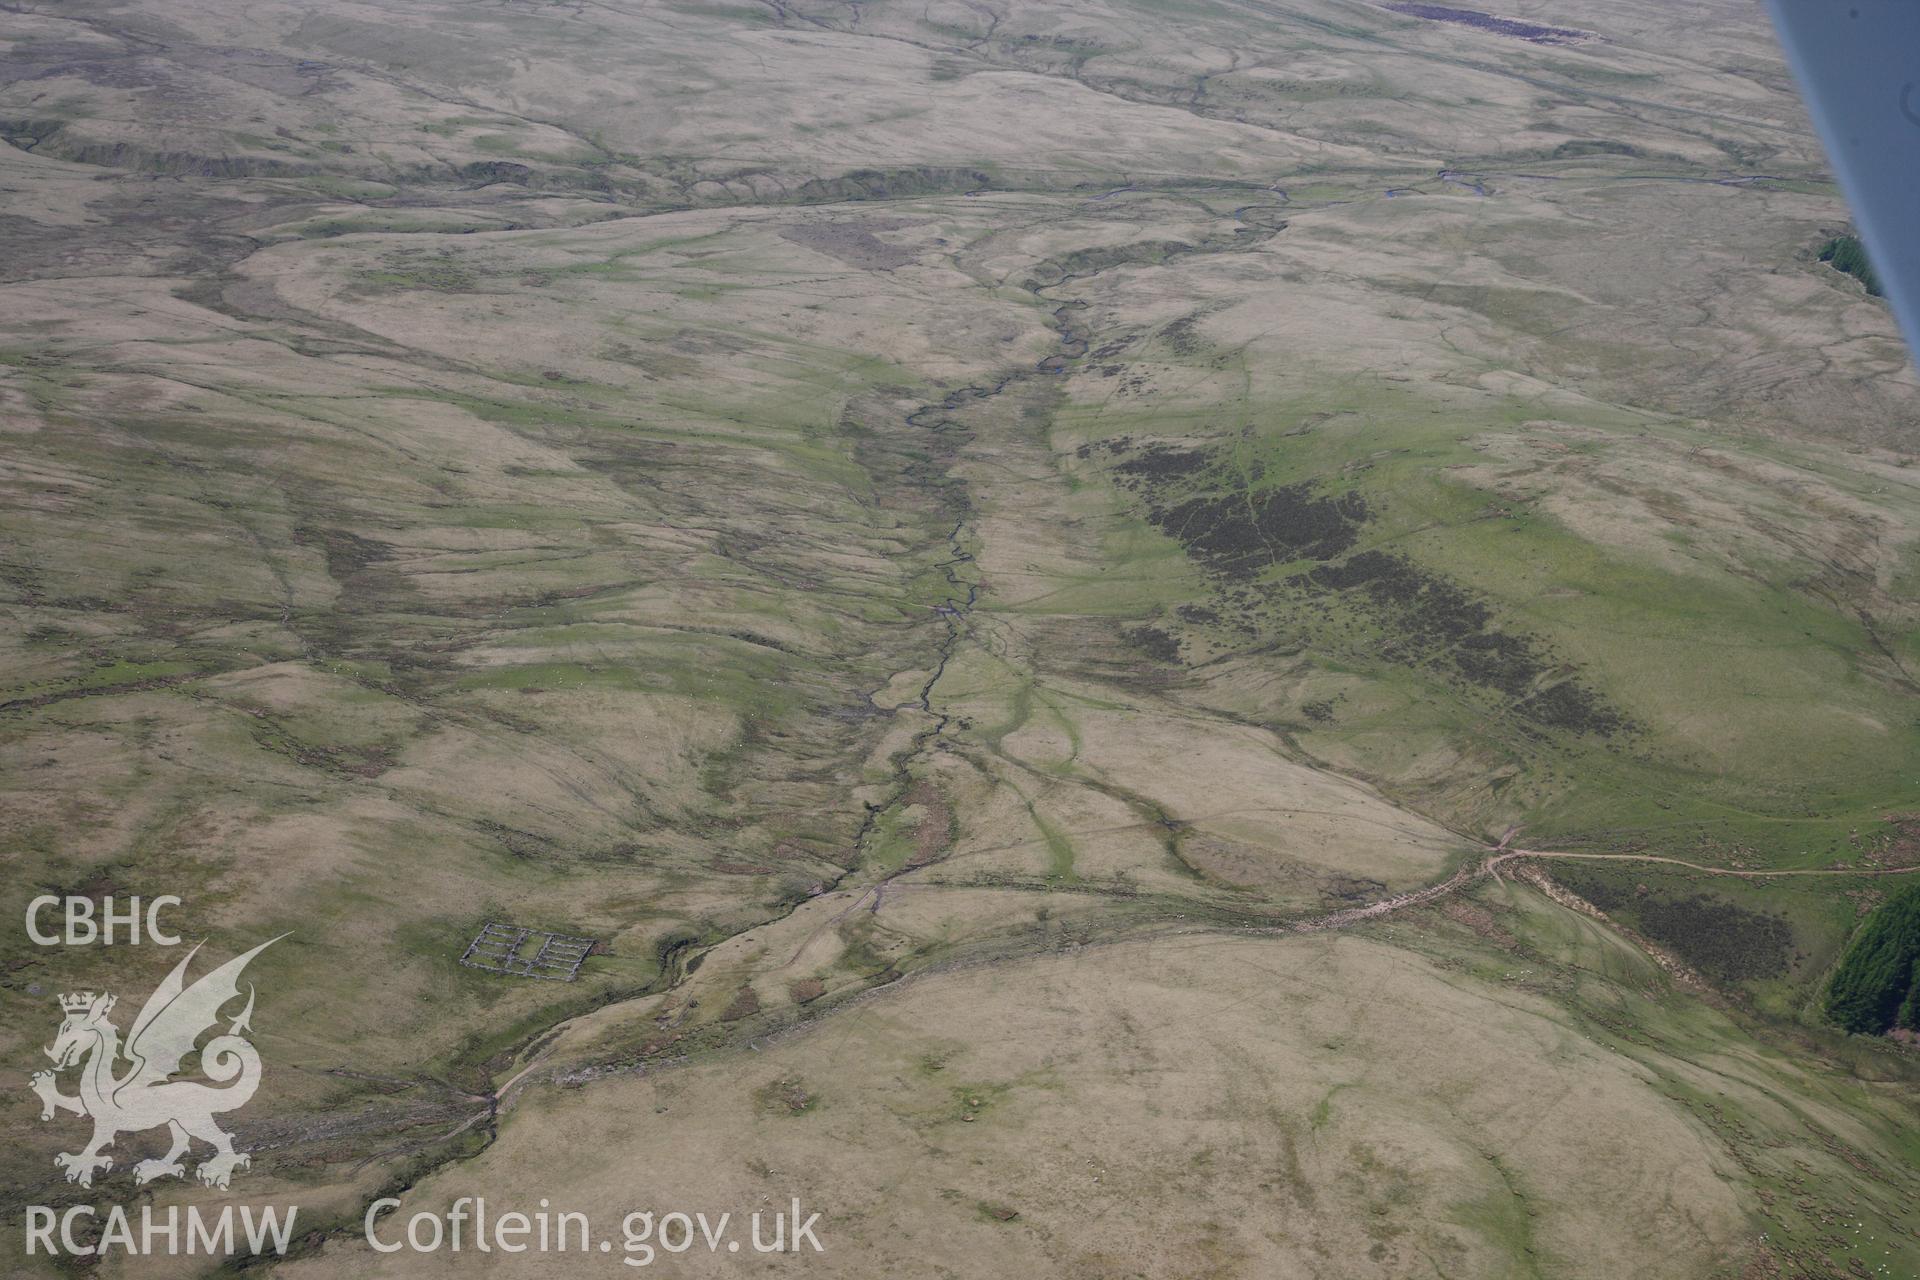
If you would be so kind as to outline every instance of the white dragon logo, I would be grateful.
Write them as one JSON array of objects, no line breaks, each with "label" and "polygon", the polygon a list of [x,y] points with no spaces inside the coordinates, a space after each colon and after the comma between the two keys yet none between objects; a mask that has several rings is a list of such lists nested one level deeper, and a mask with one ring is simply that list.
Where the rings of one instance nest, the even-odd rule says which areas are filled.
[{"label": "white dragon logo", "polygon": [[[210,1186],[226,1189],[235,1170],[249,1164],[249,1157],[234,1150],[231,1137],[214,1123],[214,1115],[239,1109],[254,1095],[262,1075],[258,1052],[241,1033],[249,1030],[255,995],[249,983],[245,1009],[199,1050],[200,1070],[224,1088],[193,1080],[171,1080],[201,1034],[218,1023],[220,1008],[239,996],[238,979],[243,967],[278,937],[248,951],[186,986],[184,976],[197,944],[150,996],[131,1026],[124,1049],[109,1015],[117,999],[112,994],[76,993],[59,997],[65,1016],[53,1045],[44,1051],[56,1067],[32,1075],[31,1086],[43,1103],[42,1121],[62,1110],[93,1118],[93,1137],[82,1151],[53,1157],[70,1182],[89,1187],[95,1173],[112,1168],[112,1160],[101,1153],[120,1133],[167,1126],[172,1146],[163,1157],[139,1161],[134,1168],[136,1184],[164,1176],[185,1176],[181,1160],[195,1138],[212,1145],[215,1153],[196,1167],[197,1179]],[[77,1097],[59,1094],[56,1073],[83,1062]],[[114,1074],[122,1055],[132,1064],[123,1075]]]}]

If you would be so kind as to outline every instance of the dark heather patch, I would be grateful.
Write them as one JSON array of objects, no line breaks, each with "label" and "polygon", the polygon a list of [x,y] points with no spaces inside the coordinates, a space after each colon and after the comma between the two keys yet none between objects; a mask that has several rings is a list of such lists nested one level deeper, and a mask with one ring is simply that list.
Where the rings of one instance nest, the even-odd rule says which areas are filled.
[{"label": "dark heather patch", "polygon": [[1698,892],[1677,898],[1631,890],[1609,879],[1555,873],[1577,893],[1603,910],[1619,914],[1646,936],[1672,949],[1693,968],[1718,981],[1729,982],[1775,977],[1787,972],[1795,940],[1790,926],[1782,915],[1756,912]]},{"label": "dark heather patch", "polygon": [[[1216,577],[1217,607],[1183,606],[1176,614],[1187,623],[1217,622],[1228,616],[1249,635],[1264,606],[1285,595],[1303,603],[1338,596],[1370,617],[1383,634],[1373,656],[1495,694],[1516,716],[1540,728],[1609,736],[1632,728],[1629,721],[1572,677],[1575,673],[1529,636],[1500,629],[1492,606],[1452,581],[1401,555],[1379,550],[1353,551],[1373,514],[1359,492],[1328,493],[1312,481],[1250,491],[1241,472],[1225,472],[1209,450],[1135,442],[1123,437],[1081,446],[1079,457],[1113,456],[1113,478],[1144,501],[1146,517]],[[1320,562],[1274,583],[1265,572],[1302,561]]]},{"label": "dark heather patch", "polygon": [[1150,445],[1138,451],[1136,455],[1117,465],[1115,470],[1123,476],[1138,477],[1151,482],[1164,482],[1196,474],[1205,470],[1209,464],[1206,454],[1196,450],[1183,450],[1161,445]]},{"label": "dark heather patch", "polygon": [[1161,330],[1160,337],[1175,354],[1185,356],[1197,355],[1203,347],[1197,328],[1199,316],[1189,315],[1170,323]]},{"label": "dark heather patch", "polygon": [[1516,698],[1527,696],[1541,669],[1523,638],[1500,632],[1484,632],[1462,638],[1451,658],[1462,675],[1477,684],[1496,689]]},{"label": "dark heather patch", "polygon": [[507,183],[527,186],[534,175],[534,171],[526,165],[507,161],[491,160],[472,162],[458,169],[461,176],[471,181],[482,183]]},{"label": "dark heather patch", "polygon": [[1238,492],[1195,496],[1169,506],[1149,505],[1147,516],[1159,529],[1182,542],[1190,555],[1214,572],[1227,578],[1248,578],[1269,567],[1301,559],[1324,560],[1343,553],[1353,545],[1367,516],[1366,502],[1356,493],[1321,497],[1312,483],[1301,483],[1254,493]]},{"label": "dark heather patch", "polygon": [[1140,626],[1124,631],[1123,636],[1128,644],[1156,660],[1166,662],[1179,662],[1180,647],[1177,639],[1165,631],[1151,626]]},{"label": "dark heather patch", "polygon": [[1607,736],[1629,727],[1623,717],[1606,706],[1595,693],[1571,681],[1567,681],[1539,690],[1518,706],[1521,714],[1539,723]]},{"label": "dark heather patch", "polygon": [[1627,726],[1623,718],[1602,703],[1595,694],[1571,680],[1555,680],[1559,668],[1527,637],[1494,629],[1493,610],[1456,585],[1400,556],[1369,550],[1288,580],[1291,585],[1362,594],[1392,638],[1390,657],[1445,669],[1474,685],[1504,695],[1518,715],[1543,727],[1610,736]]}]

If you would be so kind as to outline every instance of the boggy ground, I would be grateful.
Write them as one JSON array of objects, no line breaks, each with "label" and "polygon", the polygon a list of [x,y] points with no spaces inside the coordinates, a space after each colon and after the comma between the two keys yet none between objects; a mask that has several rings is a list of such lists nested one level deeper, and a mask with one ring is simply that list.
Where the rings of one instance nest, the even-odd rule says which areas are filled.
[{"label": "boggy ground", "polygon": [[[298,1200],[314,1230],[285,1274],[423,1273],[354,1245],[361,1208],[384,1186],[427,1208],[465,1193],[721,1211],[800,1194],[827,1213],[825,1272],[871,1274],[1617,1275],[1821,1275],[1916,1265],[1912,1059],[1820,1029],[1810,995],[1885,873],[1908,865],[1916,774],[1911,438],[1920,392],[1884,307],[1815,256],[1845,218],[1758,15],[1737,4],[1526,6],[1522,26],[1582,33],[1549,45],[1487,23],[1371,5],[280,6],[207,4],[7,11],[0,109],[0,429],[6,430],[0,759],[12,918],[35,892],[183,894],[182,930],[222,956],[291,929],[257,964],[264,1091],[238,1118],[248,1198]],[[6,936],[0,1058],[32,1071],[64,989],[143,994],[177,957],[161,949],[48,952]],[[130,1182],[137,1138],[93,1193],[61,1184],[50,1158],[78,1138],[15,1089],[1,1179],[9,1250],[20,1204],[212,1192]],[[576,985],[518,983],[454,963],[489,918],[602,938]],[[1535,859],[1482,875],[1490,847],[1678,858],[1684,865]]]}]

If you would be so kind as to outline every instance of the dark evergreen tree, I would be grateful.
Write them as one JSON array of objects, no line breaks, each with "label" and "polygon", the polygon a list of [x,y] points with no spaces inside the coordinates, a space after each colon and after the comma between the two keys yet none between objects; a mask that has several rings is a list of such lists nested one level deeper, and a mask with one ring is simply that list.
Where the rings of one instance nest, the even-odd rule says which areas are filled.
[{"label": "dark evergreen tree", "polygon": [[1827,1016],[1850,1032],[1881,1035],[1897,1025],[1913,1026],[1920,1011],[1920,882],[1905,887],[1877,909],[1856,934],[1830,984],[1826,1001]]},{"label": "dark evergreen tree", "polygon": [[1881,288],[1863,245],[1855,236],[1847,235],[1831,239],[1821,248],[1820,259],[1829,263],[1836,269],[1851,275],[1859,280],[1870,295],[1881,296]]}]

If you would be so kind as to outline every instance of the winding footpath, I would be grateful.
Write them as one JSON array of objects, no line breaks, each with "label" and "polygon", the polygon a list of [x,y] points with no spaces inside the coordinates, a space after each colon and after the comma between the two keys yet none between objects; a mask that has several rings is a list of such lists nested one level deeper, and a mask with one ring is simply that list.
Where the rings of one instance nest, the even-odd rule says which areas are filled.
[{"label": "winding footpath", "polygon": [[1277,932],[1317,932],[1351,926],[1408,908],[1432,902],[1483,878],[1502,879],[1500,867],[1514,861],[1559,860],[1623,861],[1672,865],[1705,874],[1754,879],[1817,876],[1847,876],[1880,877],[1920,873],[1920,865],[1894,868],[1817,868],[1758,870],[1712,867],[1658,854],[1594,853],[1517,849],[1507,849],[1504,843],[1491,847],[1487,856],[1456,871],[1451,877],[1434,885],[1388,897],[1360,907],[1350,908],[1285,926]]}]

